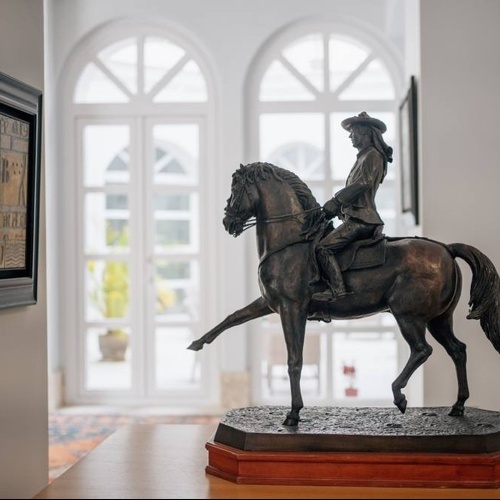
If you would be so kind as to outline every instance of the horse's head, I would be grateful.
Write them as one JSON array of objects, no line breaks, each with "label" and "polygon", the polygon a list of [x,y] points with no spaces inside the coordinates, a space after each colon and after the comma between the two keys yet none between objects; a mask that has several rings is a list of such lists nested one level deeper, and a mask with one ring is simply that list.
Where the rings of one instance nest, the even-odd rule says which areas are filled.
[{"label": "horse's head", "polygon": [[226,230],[232,235],[236,237],[240,235],[244,229],[244,224],[249,218],[255,214],[255,202],[253,194],[254,186],[250,186],[247,180],[246,174],[248,168],[240,164],[240,169],[234,172],[232,179],[231,193],[224,211],[226,216],[223,219],[223,224]]}]

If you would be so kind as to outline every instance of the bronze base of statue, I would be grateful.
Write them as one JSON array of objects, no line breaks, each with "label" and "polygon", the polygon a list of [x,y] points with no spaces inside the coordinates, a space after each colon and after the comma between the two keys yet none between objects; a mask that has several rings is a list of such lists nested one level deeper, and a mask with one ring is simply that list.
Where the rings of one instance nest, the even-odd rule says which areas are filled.
[{"label": "bronze base of statue", "polygon": [[500,412],[468,408],[462,417],[449,417],[447,408],[408,408],[404,416],[395,408],[370,408],[320,407],[304,408],[298,426],[291,427],[280,424],[285,407],[262,406],[231,410],[222,419],[213,438],[206,445],[209,455],[207,473],[238,483],[357,486],[500,488]]}]

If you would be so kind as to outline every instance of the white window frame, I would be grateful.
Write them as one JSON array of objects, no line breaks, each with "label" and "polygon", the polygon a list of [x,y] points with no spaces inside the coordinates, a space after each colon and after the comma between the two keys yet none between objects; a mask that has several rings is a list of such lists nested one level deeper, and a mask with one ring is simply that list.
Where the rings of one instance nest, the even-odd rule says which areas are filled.
[{"label": "white window frame", "polygon": [[[83,386],[84,378],[83,353],[85,335],[73,333],[83,331],[83,302],[79,294],[83,289],[83,243],[80,223],[82,215],[82,170],[78,126],[79,121],[113,122],[113,118],[131,123],[131,148],[145,147],[143,134],[145,120],[166,118],[176,122],[186,120],[200,124],[200,177],[199,182],[200,222],[212,228],[218,221],[213,197],[216,192],[216,151],[215,80],[206,55],[191,40],[196,39],[189,33],[181,32],[175,25],[119,21],[104,26],[85,39],[74,49],[63,67],[59,85],[61,98],[58,115],[58,131],[61,146],[58,160],[61,186],[58,220],[59,224],[58,246],[61,250],[59,281],[60,299],[58,327],[63,343],[65,378],[65,404],[142,404],[207,408],[216,407],[220,398],[218,358],[217,349],[210,349],[203,355],[202,388],[187,395],[182,391],[150,391],[144,387],[151,378],[150,359],[146,360],[144,351],[133,345],[133,385],[130,390],[118,393],[111,391],[86,391]],[[92,56],[113,43],[132,36],[156,36],[165,38],[183,48],[200,67],[207,85],[208,101],[201,103],[157,103],[137,102],[125,104],[74,104],[73,92],[80,73]],[[220,296],[217,286],[218,243],[213,232],[208,232],[200,249],[201,286],[214,292],[204,295],[204,305],[199,312],[200,318],[199,324],[215,324],[216,299]],[[132,286],[139,281],[139,265],[130,277]],[[140,312],[137,317],[144,317],[145,299],[139,306]],[[139,221],[132,217],[130,223],[134,229],[138,227]],[[142,179],[137,179],[137,189],[143,190]],[[143,325],[133,324],[138,333]],[[140,157],[144,158],[144,151],[135,151]],[[128,210],[138,213],[131,204]]]}]

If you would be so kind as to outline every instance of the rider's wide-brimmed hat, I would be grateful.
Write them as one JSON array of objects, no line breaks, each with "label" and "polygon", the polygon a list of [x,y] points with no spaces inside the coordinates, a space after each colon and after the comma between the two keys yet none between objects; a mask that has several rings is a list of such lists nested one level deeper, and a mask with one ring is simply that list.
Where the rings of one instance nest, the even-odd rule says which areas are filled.
[{"label": "rider's wide-brimmed hat", "polygon": [[387,129],[386,125],[382,121],[375,118],[371,117],[366,112],[362,112],[358,115],[346,119],[341,122],[341,126],[345,129],[349,131],[353,125],[360,125],[371,126],[377,129],[383,134]]}]

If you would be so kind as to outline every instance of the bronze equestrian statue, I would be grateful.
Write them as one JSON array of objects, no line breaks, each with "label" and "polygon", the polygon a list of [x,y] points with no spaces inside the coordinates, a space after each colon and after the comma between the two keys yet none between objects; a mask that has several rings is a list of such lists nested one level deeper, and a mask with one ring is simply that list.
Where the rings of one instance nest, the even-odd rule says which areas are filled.
[{"label": "bronze equestrian statue", "polygon": [[469,392],[466,368],[466,346],[453,333],[453,314],[460,297],[462,285],[461,271],[455,259],[460,258],[467,262],[472,271],[468,319],[479,319],[482,330],[500,354],[500,278],[492,262],[478,249],[463,243],[446,244],[420,237],[388,238],[376,231],[367,239],[358,241],[335,254],[348,294],[337,300],[324,300],[323,291],[332,295],[327,284],[321,278],[322,270],[316,259],[316,248],[332,231],[332,224],[304,182],[291,172],[268,163],[255,162],[239,168],[233,174],[231,192],[222,221],[227,232],[236,237],[249,227],[256,226],[259,259],[258,276],[261,295],[248,305],[234,312],[208,332],[193,342],[188,348],[196,351],[211,343],[225,330],[254,319],[275,313],[280,316],[288,354],[287,361],[291,392],[291,406],[283,425],[296,426],[300,419],[299,414],[303,406],[300,384],[306,320],[356,319],[384,312],[392,313],[410,349],[409,360],[392,384],[394,403],[403,414],[408,403],[402,391],[417,368],[429,358],[433,350],[426,340],[426,329],[444,348],[455,364],[458,382],[458,396],[448,415],[462,416]]}]

